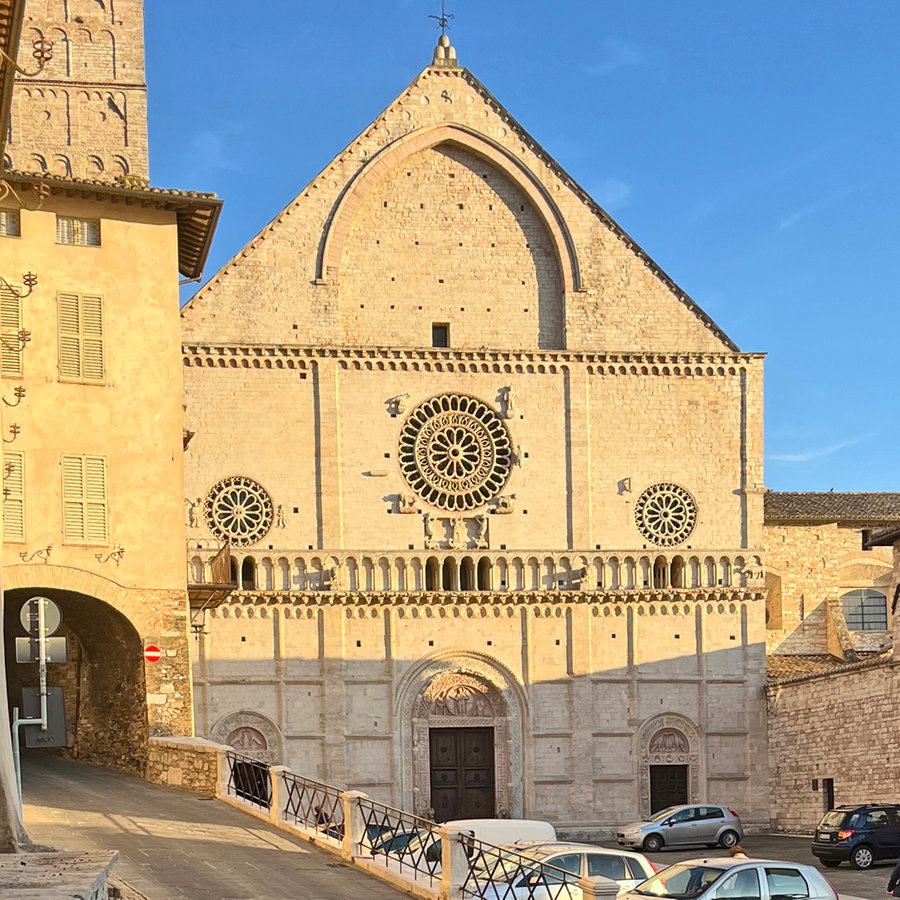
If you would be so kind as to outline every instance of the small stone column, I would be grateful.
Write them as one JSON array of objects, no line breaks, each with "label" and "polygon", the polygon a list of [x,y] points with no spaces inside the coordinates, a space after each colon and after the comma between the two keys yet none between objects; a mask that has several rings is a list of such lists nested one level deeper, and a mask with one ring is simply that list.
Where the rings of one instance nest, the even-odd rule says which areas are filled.
[{"label": "small stone column", "polygon": [[461,830],[441,827],[439,831],[442,844],[442,866],[438,900],[461,900],[462,894],[461,889],[466,880],[469,870],[469,860],[467,856],[461,839],[467,832]]},{"label": "small stone column", "polygon": [[269,819],[276,826],[281,820],[281,811],[284,806],[284,797],[286,793],[284,782],[282,778],[282,773],[290,771],[289,767],[283,766],[269,766],[269,775],[271,786],[271,792],[269,814]]},{"label": "small stone column", "polygon": [[341,857],[348,861],[363,855],[360,851],[360,845],[365,836],[366,827],[359,801],[369,799],[367,794],[357,791],[346,791],[341,793],[341,797],[344,820],[344,828]]},{"label": "small stone column", "polygon": [[578,884],[583,893],[583,900],[596,900],[596,898],[615,898],[619,891],[619,887],[618,883],[610,879],[599,876],[579,879]]}]

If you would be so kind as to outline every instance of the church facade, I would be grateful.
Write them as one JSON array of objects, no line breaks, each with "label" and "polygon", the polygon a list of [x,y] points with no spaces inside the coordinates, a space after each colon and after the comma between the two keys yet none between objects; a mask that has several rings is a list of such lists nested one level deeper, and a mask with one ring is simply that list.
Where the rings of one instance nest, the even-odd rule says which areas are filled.
[{"label": "church facade", "polygon": [[742,352],[458,62],[443,37],[430,65],[182,310],[186,429],[193,434],[185,459],[188,578],[195,596],[224,579],[214,571],[227,544],[237,592],[195,615],[194,693],[197,734],[439,820],[478,815],[547,817],[568,833],[608,834],[617,823],[675,802],[718,799],[738,807],[748,823],[768,823],[762,469],[762,355]]}]

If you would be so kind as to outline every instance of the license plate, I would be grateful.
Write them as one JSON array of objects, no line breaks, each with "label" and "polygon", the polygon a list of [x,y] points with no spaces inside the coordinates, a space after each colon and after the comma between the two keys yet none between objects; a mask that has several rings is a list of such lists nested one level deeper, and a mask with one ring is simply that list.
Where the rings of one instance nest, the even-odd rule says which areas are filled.
[{"label": "license plate", "polygon": [[818,832],[818,840],[828,842],[832,841],[832,834],[827,832]]}]

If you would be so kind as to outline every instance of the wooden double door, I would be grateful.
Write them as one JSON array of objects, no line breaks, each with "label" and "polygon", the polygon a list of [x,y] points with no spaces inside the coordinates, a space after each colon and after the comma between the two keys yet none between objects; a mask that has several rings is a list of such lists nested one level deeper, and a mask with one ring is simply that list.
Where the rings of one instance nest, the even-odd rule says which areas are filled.
[{"label": "wooden double door", "polygon": [[495,816],[495,778],[494,729],[490,727],[474,728],[433,728],[429,729],[431,802],[437,822],[468,818],[490,818]]},{"label": "wooden double door", "polygon": [[650,765],[650,810],[651,814],[668,807],[688,803],[688,765]]}]

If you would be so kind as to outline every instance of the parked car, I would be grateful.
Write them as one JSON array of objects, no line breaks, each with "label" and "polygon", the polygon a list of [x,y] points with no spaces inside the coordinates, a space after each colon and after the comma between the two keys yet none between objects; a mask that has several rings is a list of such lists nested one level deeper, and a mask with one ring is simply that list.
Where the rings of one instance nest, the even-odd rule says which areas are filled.
[{"label": "parked car", "polygon": [[868,869],[878,860],[897,859],[900,855],[900,804],[861,804],[842,806],[831,810],[825,814],[817,826],[810,851],[827,867],[836,867],[846,860],[856,869]]},{"label": "parked car", "polygon": [[628,892],[619,895],[619,900],[642,900],[647,897],[699,900],[725,900],[729,898],[744,900],[756,900],[780,898],[803,898],[807,900],[838,900],[838,894],[816,867],[780,861],[732,858],[690,860],[669,866]]},{"label": "parked car", "polygon": [[[541,895],[535,890],[545,884],[560,883],[564,873],[571,873],[573,885],[566,896],[566,900],[575,896],[574,882],[581,878],[592,879],[601,878],[614,880],[620,885],[620,893],[631,889],[655,873],[656,869],[646,857],[639,853],[603,848],[589,844],[553,841],[540,843],[530,842],[506,846],[499,856],[489,855],[483,861],[483,875],[475,872],[481,886],[486,883],[496,886],[494,890],[499,898],[531,898]],[[489,891],[481,896],[492,897]]]},{"label": "parked car", "polygon": [[638,848],[654,853],[665,846],[702,845],[709,847],[720,846],[726,848],[734,847],[743,837],[743,830],[739,814],[729,807],[713,804],[694,804],[668,807],[652,815],[650,819],[628,824],[617,829],[617,844]]}]

